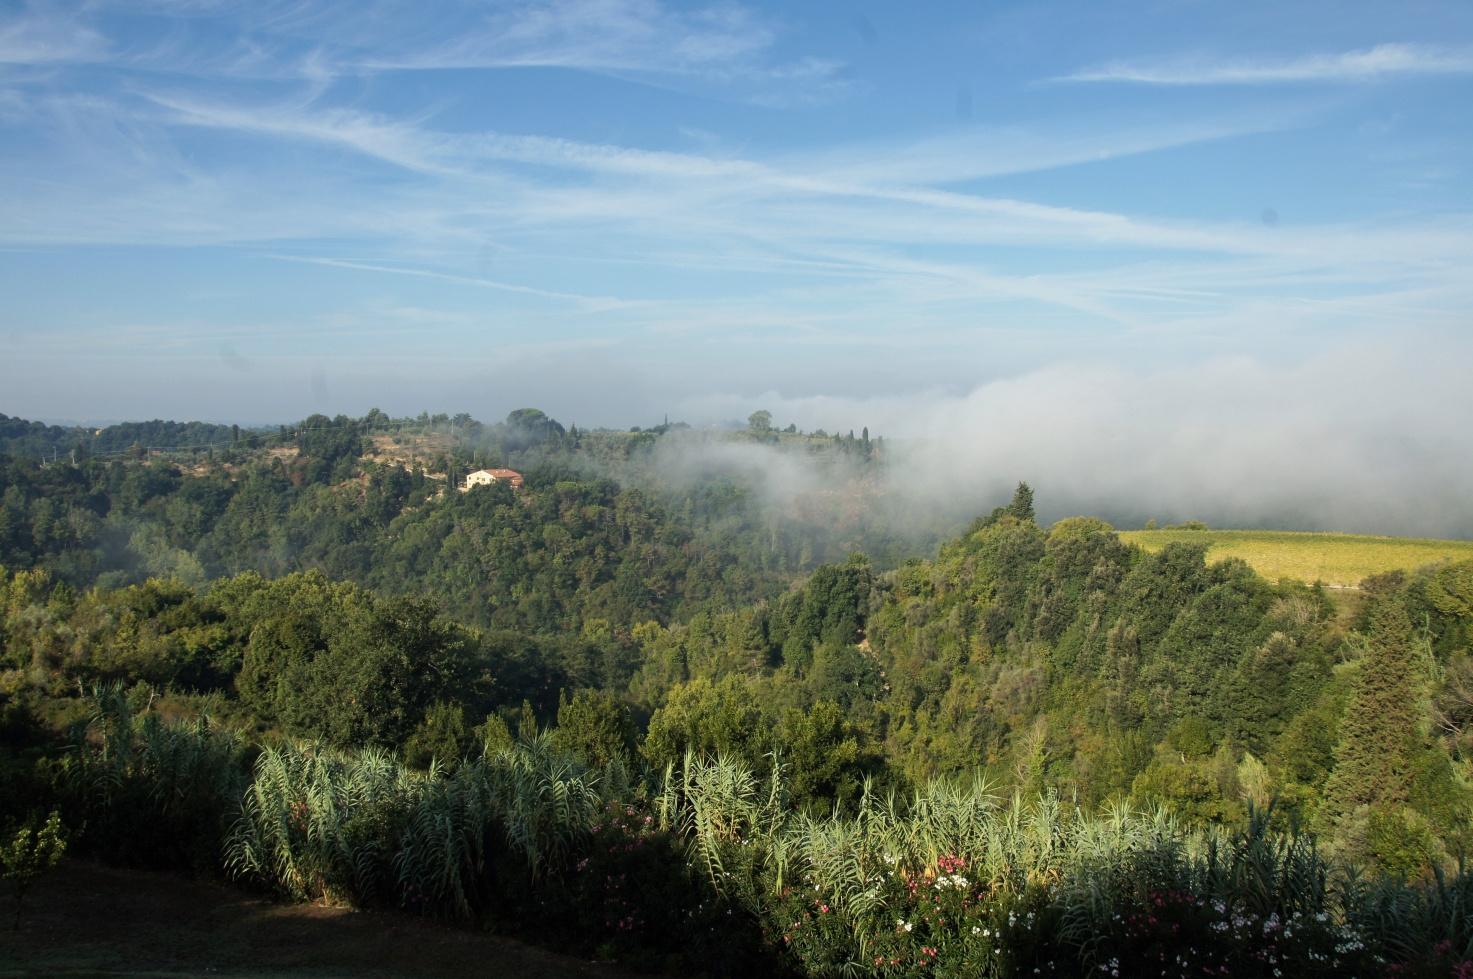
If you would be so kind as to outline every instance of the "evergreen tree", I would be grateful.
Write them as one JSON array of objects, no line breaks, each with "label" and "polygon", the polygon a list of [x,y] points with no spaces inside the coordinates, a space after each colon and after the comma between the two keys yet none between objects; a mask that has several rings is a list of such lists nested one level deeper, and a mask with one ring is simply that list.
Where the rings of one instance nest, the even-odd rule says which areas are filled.
[{"label": "evergreen tree", "polygon": [[1367,650],[1357,684],[1340,727],[1341,738],[1336,754],[1337,765],[1325,789],[1330,813],[1337,817],[1349,814],[1356,806],[1405,803],[1411,787],[1411,755],[1415,747],[1419,679],[1417,658],[1410,640],[1413,628],[1401,601],[1385,600],[1371,615]]},{"label": "evergreen tree", "polygon": [[1013,498],[1006,512],[1021,521],[1035,521],[1035,515],[1033,504],[1033,491],[1026,482],[1020,482]]},{"label": "evergreen tree", "polygon": [[577,691],[572,701],[563,692],[559,696],[558,724],[554,736],[555,742],[560,749],[576,753],[590,766],[600,768],[617,759],[627,764],[635,757],[637,732],[628,708],[613,691],[585,690]]}]

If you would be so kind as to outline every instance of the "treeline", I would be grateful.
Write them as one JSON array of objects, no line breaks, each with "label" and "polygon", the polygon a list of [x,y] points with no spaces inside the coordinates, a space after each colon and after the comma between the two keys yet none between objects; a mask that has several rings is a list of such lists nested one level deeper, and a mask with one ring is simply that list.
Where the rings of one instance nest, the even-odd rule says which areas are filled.
[{"label": "treeline", "polygon": [[[112,456],[131,453],[141,455],[151,450],[166,451],[202,449],[212,446],[223,448],[241,439],[242,431],[238,425],[213,424],[194,421],[185,423],[160,420],[118,423],[96,429],[83,426],[65,427],[0,415],[0,454],[46,461],[63,459],[71,461],[97,456]],[[258,434],[249,430],[244,434],[248,437]]]}]

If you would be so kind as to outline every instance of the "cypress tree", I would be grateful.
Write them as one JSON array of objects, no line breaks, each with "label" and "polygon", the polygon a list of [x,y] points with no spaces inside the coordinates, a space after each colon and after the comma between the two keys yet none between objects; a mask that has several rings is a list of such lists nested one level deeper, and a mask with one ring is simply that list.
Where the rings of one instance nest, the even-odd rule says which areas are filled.
[{"label": "cypress tree", "polygon": [[1331,812],[1338,817],[1349,814],[1356,806],[1405,803],[1409,795],[1412,771],[1410,755],[1415,747],[1420,668],[1411,641],[1411,623],[1400,600],[1383,601],[1371,617],[1367,651],[1355,689],[1340,727],[1341,740],[1336,752],[1336,767],[1325,789]]},{"label": "cypress tree", "polygon": [[1020,482],[1013,498],[1006,512],[1021,521],[1035,521],[1035,515],[1033,507],[1033,491],[1026,482]]}]

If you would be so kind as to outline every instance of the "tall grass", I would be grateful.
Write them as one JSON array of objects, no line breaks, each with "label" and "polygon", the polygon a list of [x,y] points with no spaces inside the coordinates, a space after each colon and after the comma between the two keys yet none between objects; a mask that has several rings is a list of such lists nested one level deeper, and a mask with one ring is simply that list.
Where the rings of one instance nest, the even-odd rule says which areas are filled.
[{"label": "tall grass", "polygon": [[1251,811],[1246,826],[1235,832],[1189,832],[1164,812],[1117,807],[1089,814],[1050,796],[1002,798],[987,782],[934,782],[906,797],[866,790],[856,813],[817,818],[788,807],[780,759],[761,778],[739,760],[688,756],[681,765],[633,781],[621,766],[592,771],[539,735],[444,771],[415,772],[382,752],[338,753],[313,744],[262,750],[247,781],[238,738],[205,722],[169,725],[132,713],[120,691],[99,690],[94,719],[80,735],[68,776],[77,796],[105,815],[131,807],[156,820],[185,813],[233,820],[220,852],[227,871],[300,900],[406,907],[465,919],[510,910],[541,931],[575,935],[585,948],[648,949],[716,970],[762,960],[757,927],[770,950],[801,975],[1141,975],[1140,963],[1151,963],[1150,975],[1383,975],[1391,963],[1411,963],[1426,974],[1452,975],[1452,963],[1473,957],[1473,875],[1441,876],[1408,884],[1372,879],[1326,860],[1309,836],[1272,830],[1271,811]]},{"label": "tall grass", "polygon": [[216,864],[226,819],[247,784],[243,763],[247,747],[236,732],[203,716],[191,722],[165,723],[156,712],[137,712],[121,685],[94,687],[90,719],[73,731],[73,743],[61,770],[61,791],[77,821],[86,824],[83,847],[125,863],[165,865],[206,869]]},{"label": "tall grass", "polygon": [[546,734],[461,765],[448,777],[437,768],[422,774],[403,767],[381,752],[343,754],[315,745],[296,745],[263,751],[226,846],[225,863],[232,873],[272,886],[298,899],[364,903],[398,902],[471,914],[477,875],[485,870],[488,847],[498,838],[524,860],[535,878],[562,870],[587,836],[602,805],[601,784],[619,784],[554,751]]}]

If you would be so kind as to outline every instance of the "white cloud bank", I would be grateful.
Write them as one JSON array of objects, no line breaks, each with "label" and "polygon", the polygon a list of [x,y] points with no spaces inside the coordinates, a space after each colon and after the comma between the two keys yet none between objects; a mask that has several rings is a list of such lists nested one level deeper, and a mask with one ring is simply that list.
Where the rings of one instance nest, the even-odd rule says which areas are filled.
[{"label": "white cloud bank", "polygon": [[1101,515],[1126,527],[1196,518],[1218,527],[1268,527],[1473,539],[1473,402],[1473,389],[1465,382],[1470,344],[1423,335],[1403,344],[1347,347],[1293,366],[1274,367],[1250,359],[1226,358],[1161,369],[1136,369],[1113,365],[1061,364],[978,387],[966,395],[885,396],[866,400],[755,398],[781,422],[794,420],[804,427],[859,428],[898,438],[892,475],[897,489],[926,514],[949,511],[963,519],[1005,501],[1020,478],[1034,486],[1042,517],[1050,520],[1078,513]]}]

